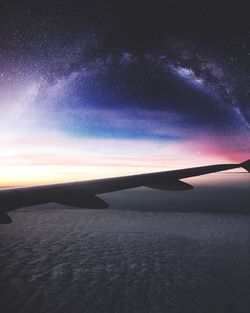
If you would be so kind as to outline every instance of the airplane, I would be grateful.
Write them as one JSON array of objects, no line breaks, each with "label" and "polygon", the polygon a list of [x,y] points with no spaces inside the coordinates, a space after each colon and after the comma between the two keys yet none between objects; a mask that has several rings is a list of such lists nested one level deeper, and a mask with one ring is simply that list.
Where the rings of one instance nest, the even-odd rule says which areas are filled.
[{"label": "airplane", "polygon": [[181,181],[181,179],[203,175],[242,167],[250,173],[250,159],[244,162],[235,164],[221,164],[190,168],[159,172],[134,175],[118,177],[84,181],[35,186],[0,189],[0,224],[8,224],[13,222],[7,213],[9,211],[15,210],[23,207],[47,203],[57,203],[81,208],[104,209],[110,207],[107,203],[96,195],[105,193],[143,186],[159,190],[174,191],[181,191],[193,189],[193,186],[185,182]]}]

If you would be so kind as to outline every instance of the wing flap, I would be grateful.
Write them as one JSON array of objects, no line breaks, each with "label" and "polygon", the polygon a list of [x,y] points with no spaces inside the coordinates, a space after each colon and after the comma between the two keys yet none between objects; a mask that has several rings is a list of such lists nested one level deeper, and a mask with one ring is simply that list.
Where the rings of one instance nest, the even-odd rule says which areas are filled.
[{"label": "wing flap", "polygon": [[144,185],[147,187],[160,190],[173,191],[182,191],[189,190],[193,189],[193,186],[180,180],[177,180],[175,181],[163,183],[157,183]]},{"label": "wing flap", "polygon": [[102,199],[94,195],[87,195],[89,196],[82,195],[82,197],[71,197],[65,198],[61,200],[56,201],[56,203],[62,204],[80,208],[85,208],[100,209],[104,209],[109,207],[108,203],[107,203]]}]

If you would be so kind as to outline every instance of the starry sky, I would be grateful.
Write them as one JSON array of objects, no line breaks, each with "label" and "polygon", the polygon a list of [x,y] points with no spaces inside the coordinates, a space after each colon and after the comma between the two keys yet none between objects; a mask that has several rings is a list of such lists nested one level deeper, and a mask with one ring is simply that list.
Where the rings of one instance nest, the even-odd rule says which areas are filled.
[{"label": "starry sky", "polygon": [[250,16],[246,2],[231,3],[212,1],[150,1],[146,3],[138,1],[45,1],[1,1],[0,16],[0,157],[1,185],[18,185],[77,180],[155,171],[214,163],[242,161],[250,157]]}]

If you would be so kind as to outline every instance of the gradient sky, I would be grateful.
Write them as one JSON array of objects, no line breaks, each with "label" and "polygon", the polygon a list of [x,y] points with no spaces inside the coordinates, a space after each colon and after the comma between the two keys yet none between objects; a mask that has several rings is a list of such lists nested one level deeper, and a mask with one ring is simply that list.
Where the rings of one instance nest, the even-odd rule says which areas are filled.
[{"label": "gradient sky", "polygon": [[213,1],[170,1],[146,3],[138,1],[91,1],[1,1],[0,18],[0,144],[0,185],[18,185],[62,181],[68,181],[129,174],[224,162],[240,162],[250,157],[250,85],[250,39],[249,10],[238,0],[237,6],[217,4]]}]

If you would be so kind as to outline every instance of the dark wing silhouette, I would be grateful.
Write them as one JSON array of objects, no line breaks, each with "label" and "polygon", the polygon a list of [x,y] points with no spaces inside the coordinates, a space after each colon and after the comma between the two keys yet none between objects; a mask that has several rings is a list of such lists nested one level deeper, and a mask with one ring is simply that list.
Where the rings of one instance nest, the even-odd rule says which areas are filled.
[{"label": "dark wing silhouette", "polygon": [[0,223],[10,223],[12,219],[5,213],[22,207],[52,202],[74,206],[82,208],[93,208],[98,209],[107,208],[108,204],[96,195],[120,190],[143,186],[164,190],[179,191],[190,190],[194,186],[181,181],[181,179],[242,167],[250,173],[250,159],[244,162],[237,164],[223,164],[183,169],[168,171],[144,174],[110,178],[78,182],[74,182],[40,186],[13,188],[9,188],[0,190]]}]

